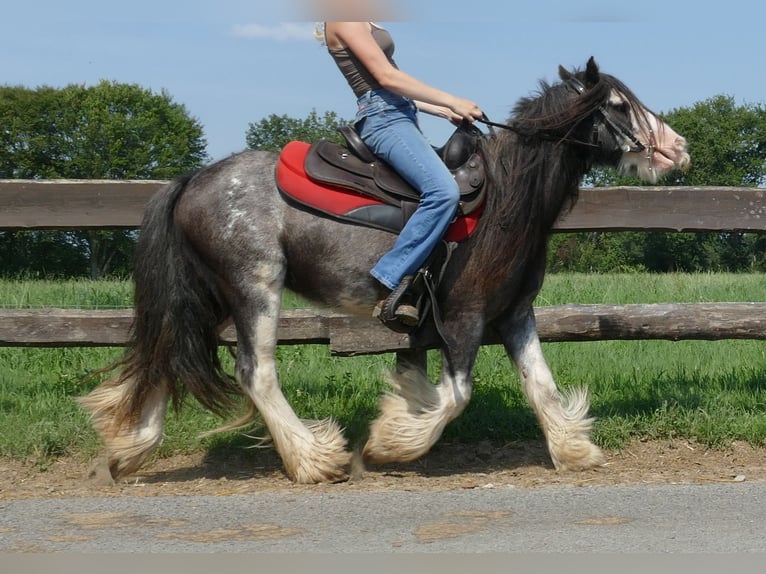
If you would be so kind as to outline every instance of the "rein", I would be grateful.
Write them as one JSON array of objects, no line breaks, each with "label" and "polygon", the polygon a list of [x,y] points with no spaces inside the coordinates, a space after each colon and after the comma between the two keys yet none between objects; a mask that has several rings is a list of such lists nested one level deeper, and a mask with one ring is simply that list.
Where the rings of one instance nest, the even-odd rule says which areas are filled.
[{"label": "rein", "polygon": [[[643,151],[647,151],[647,159],[651,160],[655,147],[654,132],[649,128],[650,139],[648,146],[644,144],[623,124],[610,116],[602,104],[596,110],[601,120],[609,130],[629,141],[632,145],[624,145],[623,152],[639,153]],[[481,118],[475,120],[488,126],[512,131],[521,134],[521,130],[513,124],[507,124],[490,121],[486,114],[482,114]],[[559,138],[545,134],[537,134],[545,139],[570,142],[592,147],[598,147],[598,143],[572,140],[565,137]],[[565,83],[580,95],[585,92],[585,86],[577,78],[571,77]],[[598,128],[594,124],[594,134]],[[599,141],[596,135],[594,142]]]},{"label": "rein", "polygon": [[514,125],[508,124],[499,123],[490,121],[487,115],[483,113],[481,117],[475,120],[489,126],[504,129],[511,131],[518,132],[519,130]]},{"label": "rein", "polygon": [[[474,121],[484,124],[493,128],[498,128],[508,130],[520,135],[529,137],[530,135],[528,131],[522,130],[514,124],[506,124],[490,121],[484,113],[481,118],[478,118]],[[599,147],[595,143],[569,138],[565,136],[562,137],[546,133],[537,132],[534,136],[544,140],[560,142],[568,142],[590,147]]]}]

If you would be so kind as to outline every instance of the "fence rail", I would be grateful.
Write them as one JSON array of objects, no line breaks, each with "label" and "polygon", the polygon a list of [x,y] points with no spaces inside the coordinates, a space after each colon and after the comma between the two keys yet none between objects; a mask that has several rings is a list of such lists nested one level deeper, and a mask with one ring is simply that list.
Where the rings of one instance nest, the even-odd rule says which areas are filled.
[{"label": "fence rail", "polygon": [[[539,337],[545,342],[613,340],[679,340],[766,339],[766,303],[688,303],[690,304],[570,305],[539,307],[535,310]],[[31,347],[124,346],[128,340],[133,313],[132,309],[91,311],[54,309],[7,310],[0,310],[0,346]],[[411,348],[409,337],[386,329],[375,320],[314,309],[288,309],[281,313],[277,338],[280,345],[305,344],[328,345],[332,355],[347,356],[400,352]],[[236,333],[232,326],[220,332],[221,344],[228,345],[236,343]],[[499,344],[499,338],[489,329],[484,338],[484,344]],[[432,338],[430,346],[435,346],[436,341]]]},{"label": "fence rail", "polygon": [[[577,205],[556,225],[556,231],[723,231],[766,232],[766,190],[758,188],[714,187],[615,187],[581,190]],[[535,308],[540,338],[544,341],[589,341],[613,339],[757,339],[766,340],[766,303],[697,303],[634,305],[566,305]],[[0,230],[139,228],[146,200],[165,182],[159,181],[65,180],[0,180]],[[14,310],[0,310],[0,346],[122,346],[127,342],[133,310],[79,311],[56,309]],[[279,344],[327,344],[336,355],[352,355],[407,351],[410,347],[409,337],[389,331],[373,320],[313,309],[284,310],[279,321]],[[221,344],[232,344],[237,338],[232,327],[221,332]],[[498,343],[496,336],[489,330],[485,335],[485,344]]]},{"label": "fence rail", "polygon": [[[705,231],[741,231],[766,232],[766,189],[730,187],[629,187],[583,188],[573,210],[557,224],[556,231],[620,231],[624,230]],[[139,227],[145,202],[165,181],[70,180],[0,180],[0,229],[98,229]]]}]

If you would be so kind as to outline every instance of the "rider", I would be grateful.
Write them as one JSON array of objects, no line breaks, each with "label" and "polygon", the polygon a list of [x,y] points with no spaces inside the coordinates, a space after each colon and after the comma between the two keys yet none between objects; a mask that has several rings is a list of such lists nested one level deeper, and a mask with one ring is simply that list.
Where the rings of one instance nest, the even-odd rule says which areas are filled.
[{"label": "rider", "polygon": [[[432,87],[399,70],[393,59],[394,41],[387,30],[371,22],[325,22],[323,38],[331,55],[359,100],[355,126],[363,140],[376,156],[387,162],[399,175],[421,193],[418,208],[401,231],[392,249],[377,262],[370,273],[382,286],[383,298],[374,309],[373,316],[382,317],[406,290],[414,274],[422,265],[443,236],[455,214],[459,199],[458,185],[449,171],[420,130],[417,117],[417,110],[445,118],[456,124],[463,120],[473,122],[484,114],[477,104]],[[418,312],[414,306],[403,302],[393,309],[393,315],[403,324],[413,326],[418,323]]]}]

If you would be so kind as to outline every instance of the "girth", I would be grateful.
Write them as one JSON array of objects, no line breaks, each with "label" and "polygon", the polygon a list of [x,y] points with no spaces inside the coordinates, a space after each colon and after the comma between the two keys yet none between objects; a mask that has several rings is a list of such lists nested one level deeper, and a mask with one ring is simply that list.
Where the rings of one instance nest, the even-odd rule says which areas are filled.
[{"label": "girth", "polygon": [[[312,145],[306,157],[304,168],[307,175],[315,181],[354,190],[362,194],[376,198],[390,205],[402,208],[405,213],[413,213],[420,197],[419,192],[397,174],[395,170],[382,160],[376,158],[363,142],[355,130],[348,125],[338,129],[347,141],[345,146],[323,139]],[[435,149],[455,178],[460,192],[459,215],[468,215],[482,205],[484,198],[485,168],[480,152],[480,139],[484,134],[477,128],[464,121],[456,130],[442,148]]]}]

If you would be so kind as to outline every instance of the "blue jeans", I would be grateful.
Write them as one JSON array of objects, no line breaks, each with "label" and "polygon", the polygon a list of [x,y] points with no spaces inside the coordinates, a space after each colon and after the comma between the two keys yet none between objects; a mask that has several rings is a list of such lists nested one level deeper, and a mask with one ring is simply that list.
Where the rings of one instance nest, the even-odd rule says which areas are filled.
[{"label": "blue jeans", "polygon": [[418,207],[399,235],[392,249],[379,260],[371,271],[373,277],[390,289],[395,289],[404,276],[414,274],[423,264],[444,235],[456,212],[459,200],[458,185],[449,171],[420,130],[417,119],[417,110],[413,101],[384,90],[372,90],[358,99],[359,108],[356,117],[356,127],[362,139],[376,156],[384,160],[405,180],[421,194]]}]

